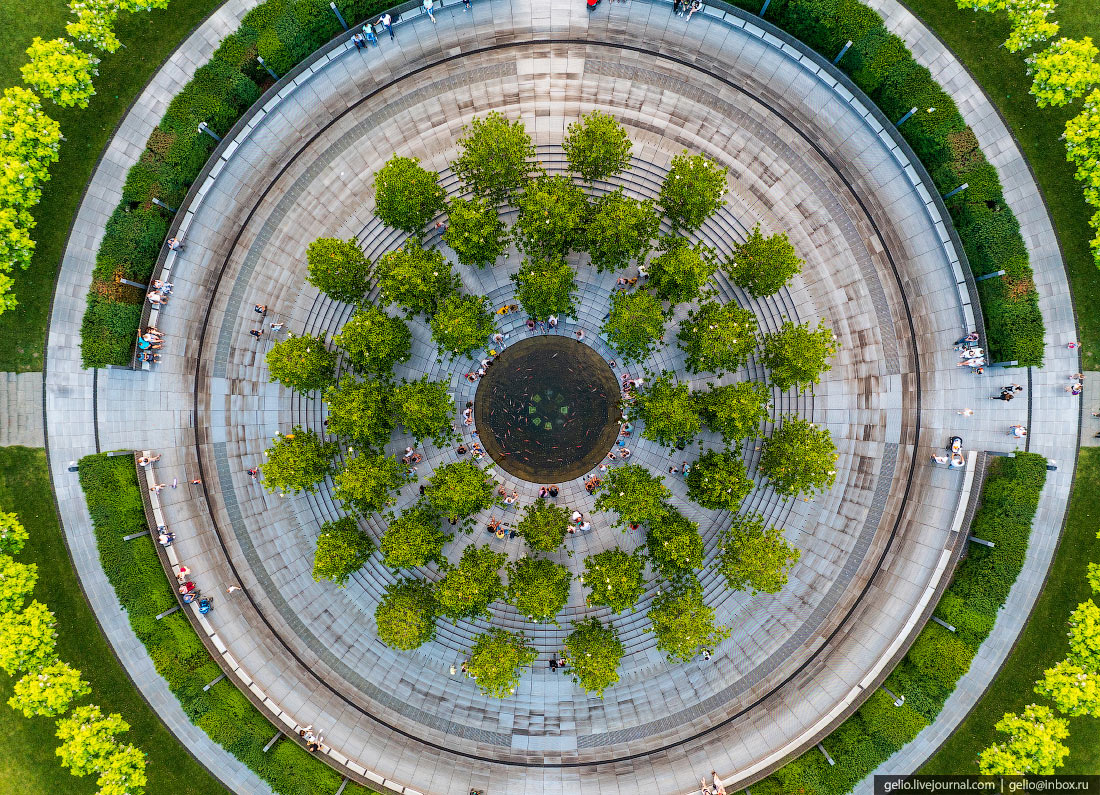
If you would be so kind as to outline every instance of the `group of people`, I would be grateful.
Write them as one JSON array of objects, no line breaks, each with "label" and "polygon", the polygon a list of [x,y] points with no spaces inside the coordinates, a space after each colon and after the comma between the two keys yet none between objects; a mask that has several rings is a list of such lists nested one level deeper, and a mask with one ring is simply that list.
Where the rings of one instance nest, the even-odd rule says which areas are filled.
[{"label": "group of people", "polygon": [[574,510],[571,515],[570,524],[568,530],[569,534],[574,534],[578,532],[586,532],[592,529],[592,525],[590,521],[586,520],[581,512]]},{"label": "group of people", "polygon": [[323,738],[320,734],[315,732],[312,724],[301,728],[298,731],[299,736],[305,741],[307,749],[310,753],[315,753],[323,747],[322,743]]},{"label": "group of people", "polygon": [[533,331],[537,330],[543,333],[548,333],[549,330],[557,327],[559,321],[557,315],[550,315],[545,321],[533,318],[526,319],[525,325],[528,331]]},{"label": "group of people", "polygon": [[1069,393],[1073,396],[1080,396],[1083,391],[1083,385],[1084,377],[1083,373],[1076,373],[1069,376],[1070,383],[1064,387],[1065,391]]},{"label": "group of people", "polygon": [[985,350],[976,345],[980,340],[979,332],[970,332],[955,342],[954,349],[958,354],[960,361],[955,365],[960,367],[965,366],[970,367],[975,374],[982,374],[986,363]]},{"label": "group of people", "polygon": [[716,772],[712,770],[712,778],[710,784],[703,778],[700,779],[700,795],[727,795],[727,792]]},{"label": "group of people", "polygon": [[557,484],[541,485],[538,493],[539,499],[556,498],[559,493],[559,488]]},{"label": "group of people", "polygon": [[999,396],[989,398],[992,400],[1010,401],[1014,398],[1015,394],[1024,391],[1024,386],[1017,384],[1011,384],[1001,388]]},{"label": "group of people", "polygon": [[701,0],[677,0],[673,0],[673,9],[677,16],[686,16],[687,20],[690,20],[691,15],[700,10],[702,6]]},{"label": "group of people", "polygon": [[596,490],[602,483],[602,479],[595,475],[591,475],[585,479],[584,484],[586,490],[590,495],[594,494]]}]

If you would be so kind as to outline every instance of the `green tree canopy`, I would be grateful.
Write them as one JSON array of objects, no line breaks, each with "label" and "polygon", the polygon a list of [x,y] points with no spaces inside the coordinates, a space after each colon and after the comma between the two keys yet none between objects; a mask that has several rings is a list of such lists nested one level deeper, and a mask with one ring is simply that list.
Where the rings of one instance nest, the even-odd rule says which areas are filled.
[{"label": "green tree canopy", "polygon": [[714,562],[715,571],[724,577],[729,588],[736,590],[750,590],[753,595],[762,592],[771,594],[778,593],[787,583],[789,570],[800,558],[800,551],[787,542],[778,528],[766,525],[764,517],[757,514],[734,516],[730,527],[723,534],[719,543],[719,555]]},{"label": "green tree canopy", "polygon": [[376,455],[361,453],[347,460],[343,469],[336,473],[334,495],[338,499],[346,502],[364,514],[371,514],[395,502],[396,498],[393,493],[412,478],[405,474],[405,465],[394,456]]},{"label": "green tree canopy", "polygon": [[1050,44],[1047,48],[1026,58],[1027,72],[1034,80],[1030,90],[1040,108],[1070,104],[1086,94],[1090,89],[1100,83],[1100,64],[1095,60],[1100,51],[1089,36],[1076,40],[1063,37]]},{"label": "green tree canopy", "polygon": [[306,253],[308,270],[307,281],[334,299],[350,303],[357,303],[365,295],[371,275],[371,265],[359,247],[356,239],[345,241],[333,238],[319,238],[310,243]]},{"label": "green tree canopy", "polygon": [[523,517],[517,525],[517,531],[532,549],[544,552],[551,552],[560,547],[568,531],[570,514],[568,510],[540,498],[525,507]]},{"label": "green tree canopy", "polygon": [[337,385],[332,385],[325,392],[324,400],[328,408],[328,430],[335,435],[353,440],[357,443],[380,451],[389,439],[394,426],[393,417],[392,388],[383,381],[361,381],[351,375],[345,375]]},{"label": "green tree canopy", "polygon": [[20,67],[24,82],[38,91],[40,95],[50,99],[60,106],[86,108],[91,97],[95,95],[93,79],[98,73],[99,59],[78,49],[71,41],[62,38],[46,41],[36,36],[27,50],[29,62]]},{"label": "green tree canopy", "polygon": [[430,319],[431,334],[441,353],[457,356],[463,356],[485,346],[489,338],[495,330],[494,320],[485,297],[452,293],[444,299]]},{"label": "green tree canopy", "polygon": [[685,479],[688,486],[688,497],[703,507],[708,509],[736,511],[740,503],[752,490],[754,486],[753,482],[747,475],[745,466],[739,454],[723,451],[707,450],[691,467]]},{"label": "green tree canopy", "polygon": [[122,45],[114,31],[114,25],[119,9],[119,5],[101,0],[85,0],[81,2],[72,2],[71,7],[74,19],[66,24],[66,32],[78,41],[87,43],[102,51],[113,53]]},{"label": "green tree canopy", "polygon": [[422,566],[431,561],[443,566],[446,560],[442,553],[443,545],[453,537],[441,531],[439,517],[426,502],[421,501],[403,510],[398,518],[390,523],[381,540],[381,548],[384,566],[394,569]]},{"label": "green tree canopy", "polygon": [[287,339],[276,342],[268,352],[266,358],[270,381],[277,382],[302,393],[323,389],[332,383],[336,366],[337,354],[326,347],[324,334],[317,336],[304,335],[298,336],[291,335]]},{"label": "green tree canopy", "polygon": [[662,477],[653,475],[645,467],[635,464],[611,468],[599,488],[599,495],[595,502],[596,511],[610,510],[618,514],[615,526],[621,527],[631,523],[649,524],[660,520],[668,511],[667,500],[672,494],[664,484]]},{"label": "green tree canopy", "polygon": [[105,760],[103,768],[99,772],[96,783],[99,788],[97,795],[139,795],[144,792],[144,788],[147,783],[147,776],[145,771],[146,757],[145,753],[132,744],[117,745]]},{"label": "green tree canopy", "polygon": [[831,487],[835,481],[837,452],[828,429],[794,416],[785,416],[780,426],[771,437],[764,440],[759,469],[767,476],[776,492],[782,496],[788,497],[803,493],[813,494]]},{"label": "green tree canopy", "polygon": [[646,291],[630,293],[619,291],[612,295],[610,314],[601,329],[610,344],[620,356],[628,360],[641,361],[656,347],[656,343],[663,337],[665,320],[660,301]]},{"label": "green tree canopy", "polygon": [[385,301],[395,303],[405,308],[409,315],[423,313],[430,316],[444,298],[458,289],[459,281],[441,252],[435,249],[425,250],[415,238],[409,238],[400,248],[386,253],[379,259],[377,267],[381,294]]},{"label": "green tree canopy", "polygon": [[672,662],[687,662],[706,649],[710,649],[729,636],[731,630],[716,623],[714,610],[704,603],[701,586],[695,585],[663,592],[656,598],[647,614],[652,624],[646,631],[654,632],[657,641],[657,648],[666,654],[667,659]]},{"label": "green tree canopy", "polygon": [[443,210],[446,194],[438,181],[438,175],[421,167],[418,158],[399,157],[395,154],[374,176],[375,196],[375,214],[387,225],[403,231],[411,235],[418,235],[433,217]]},{"label": "green tree canopy", "polygon": [[757,298],[771,295],[777,292],[801,271],[803,260],[798,257],[786,233],[779,233],[764,237],[757,223],[744,242],[738,245],[725,267],[736,284]]},{"label": "green tree canopy", "polygon": [[575,271],[562,259],[555,258],[546,260],[525,258],[520,271],[510,277],[516,288],[515,293],[525,312],[533,318],[544,320],[550,316],[562,314],[571,317],[576,317],[576,299],[577,285]]},{"label": "green tree canopy", "polygon": [[600,271],[616,271],[628,267],[632,261],[642,262],[651,249],[653,240],[658,234],[660,222],[652,201],[634,199],[626,196],[621,187],[600,197],[593,201],[584,231],[585,246],[590,255],[592,264]]},{"label": "green tree canopy", "polygon": [[679,347],[685,351],[687,368],[694,373],[712,371],[719,374],[737,371],[746,361],[758,343],[758,328],[755,314],[732,303],[720,304],[713,301],[707,301],[694,310],[681,322],[678,333]]},{"label": "green tree canopy", "polygon": [[651,523],[647,533],[646,545],[650,560],[656,570],[665,578],[674,582],[689,582],[694,580],[694,570],[702,568],[704,557],[704,545],[698,530],[698,525],[676,510],[671,508],[661,520]]},{"label": "green tree canopy", "polygon": [[530,174],[536,171],[536,165],[531,162],[536,156],[535,148],[521,121],[509,122],[503,114],[495,111],[489,113],[484,119],[475,117],[470,124],[463,127],[464,136],[457,141],[462,152],[452,164],[452,169],[466,189],[495,205],[504,202],[514,192],[525,184]]},{"label": "green tree canopy", "polygon": [[613,625],[601,623],[598,619],[592,617],[573,624],[573,631],[566,637],[565,646],[571,668],[571,676],[574,682],[586,690],[602,698],[604,690],[619,681],[618,667],[625,650]]},{"label": "green tree canopy", "polygon": [[564,608],[568,600],[572,576],[568,568],[548,560],[524,557],[508,565],[508,600],[521,614],[534,621],[554,621],[554,617]]},{"label": "green tree canopy", "polygon": [[839,349],[839,343],[834,333],[822,320],[814,330],[807,324],[798,325],[786,320],[778,332],[765,335],[762,360],[770,372],[773,384],[782,391],[797,387],[800,393],[812,385],[820,382],[820,374],[832,368],[828,361]]},{"label": "green tree canopy", "polygon": [[618,548],[613,548],[585,558],[585,574],[580,578],[589,591],[587,602],[590,606],[607,606],[617,613],[632,608],[644,591],[644,578],[645,560],[639,552],[629,554]]},{"label": "green tree canopy", "polygon": [[1068,721],[1056,717],[1049,707],[1032,704],[1025,707],[1022,715],[1008,712],[995,726],[996,730],[1011,735],[1007,742],[995,744],[983,750],[979,755],[979,768],[981,773],[987,775],[1051,775],[1061,766],[1069,750],[1061,741],[1069,736]]},{"label": "green tree canopy", "polygon": [[701,424],[697,406],[688,384],[674,381],[670,374],[665,373],[638,395],[635,409],[638,416],[645,424],[641,434],[644,438],[671,446],[678,441],[691,441],[698,434]]},{"label": "green tree canopy", "polygon": [[431,586],[427,583],[416,579],[404,579],[388,585],[374,614],[379,637],[386,645],[399,650],[412,650],[433,639],[435,634],[436,605]]},{"label": "green tree canopy", "polygon": [[435,597],[439,614],[449,618],[454,622],[464,618],[488,617],[488,604],[507,595],[499,573],[508,556],[495,552],[488,546],[480,547],[471,545],[465,548],[458,565],[449,569],[436,586]]},{"label": "green tree canopy", "polygon": [[374,550],[374,544],[370,537],[360,530],[354,517],[346,516],[338,520],[327,522],[322,525],[318,537],[312,574],[315,581],[330,580],[339,587],[343,588],[352,574],[364,566]]},{"label": "green tree canopy", "polygon": [[393,404],[396,421],[409,433],[413,435],[418,445],[430,437],[438,445],[444,445],[452,434],[452,419],[455,411],[453,399],[448,392],[446,382],[430,381],[427,374],[417,380],[402,382],[393,392]]},{"label": "green tree canopy", "polygon": [[314,431],[295,426],[289,434],[280,434],[273,438],[271,447],[265,451],[265,462],[261,465],[264,487],[272,493],[279,491],[293,493],[301,491],[316,493],[316,484],[333,472],[332,460],[338,450],[336,442],[323,442]]},{"label": "green tree canopy", "polygon": [[22,563],[5,554],[0,554],[0,613],[7,613],[22,609],[28,596],[32,593],[38,578],[36,565]]},{"label": "green tree canopy", "polygon": [[74,776],[85,776],[106,769],[108,760],[119,744],[115,735],[128,731],[130,726],[118,713],[111,713],[105,716],[97,705],[79,706],[69,715],[57,721],[56,736],[61,742],[55,753],[61,758],[61,765],[69,769]]},{"label": "green tree canopy", "polygon": [[521,677],[521,670],[533,663],[537,656],[536,649],[528,645],[525,635],[495,628],[476,637],[468,663],[469,672],[483,694],[499,698],[505,698],[514,693]]},{"label": "green tree canopy", "polygon": [[582,248],[584,226],[588,213],[587,200],[583,191],[567,176],[541,176],[527,183],[522,192],[514,198],[520,214],[513,228],[513,235],[519,248],[532,258],[543,259],[555,259],[564,257],[570,250]]},{"label": "green tree canopy", "polygon": [[1061,713],[1074,717],[1087,715],[1095,718],[1100,716],[1100,673],[1094,670],[1088,670],[1069,660],[1062,660],[1052,667],[1045,670],[1043,678],[1036,683],[1035,692],[1050,699]]},{"label": "green tree canopy", "polygon": [[569,125],[566,136],[562,144],[572,170],[588,182],[605,179],[629,168],[630,164],[632,144],[625,129],[618,123],[613,115],[594,109]]},{"label": "green tree canopy", "polygon": [[23,677],[14,683],[13,694],[8,701],[9,706],[23,713],[25,717],[45,716],[50,717],[59,715],[67,711],[74,700],[90,694],[91,689],[87,682],[82,679],[80,671],[61,661],[55,661],[38,670],[26,673]]},{"label": "green tree canopy", "polygon": [[658,203],[667,219],[672,223],[674,230],[689,231],[696,229],[725,203],[723,197],[727,190],[727,170],[702,154],[690,156],[685,149],[681,154],[674,157],[670,170],[663,181],[659,196]]},{"label": "green tree canopy", "polygon": [[15,513],[0,512],[0,553],[13,555],[21,552],[30,535],[19,521]]},{"label": "green tree canopy", "polygon": [[1091,589],[1095,592],[1100,593],[1100,563],[1089,563],[1087,570],[1087,579]]},{"label": "green tree canopy", "polygon": [[440,516],[461,519],[471,516],[497,503],[494,479],[471,460],[466,459],[438,467],[431,476],[425,495],[433,508]]},{"label": "green tree canopy", "polygon": [[358,309],[349,319],[338,334],[332,340],[347,356],[350,361],[357,369],[387,377],[391,375],[395,364],[407,361],[411,354],[411,333],[408,327],[401,319],[389,317],[381,307],[370,305]]},{"label": "green tree canopy", "polygon": [[652,259],[649,264],[650,278],[649,285],[659,297],[674,305],[695,300],[718,268],[718,260],[713,250],[702,244],[690,245],[686,239],[673,237],[662,240],[660,246],[662,253]]},{"label": "green tree canopy", "polygon": [[704,422],[712,430],[722,435],[724,443],[728,445],[742,439],[758,436],[761,423],[770,421],[770,391],[766,385],[758,382],[745,381],[717,387],[695,395]]},{"label": "green tree canopy", "polygon": [[1079,604],[1071,614],[1068,622],[1069,628],[1069,659],[1091,670],[1100,670],[1100,609],[1093,600],[1089,599]]},{"label": "green tree canopy", "polygon": [[468,200],[457,198],[452,200],[448,206],[449,225],[443,237],[444,242],[453,249],[460,263],[466,266],[482,268],[492,265],[507,249],[510,237],[494,205],[488,201],[475,199]]}]

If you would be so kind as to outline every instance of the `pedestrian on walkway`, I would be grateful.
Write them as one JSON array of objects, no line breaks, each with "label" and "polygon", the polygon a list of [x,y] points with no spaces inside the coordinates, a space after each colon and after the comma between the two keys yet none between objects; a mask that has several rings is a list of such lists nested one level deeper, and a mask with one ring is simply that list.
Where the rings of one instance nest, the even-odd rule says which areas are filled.
[{"label": "pedestrian on walkway", "polygon": [[464,6],[464,13],[472,8],[471,7],[471,0],[463,0]]},{"label": "pedestrian on walkway", "polygon": [[363,25],[363,33],[367,42],[373,46],[377,46],[378,44],[374,29],[371,23],[368,22]]},{"label": "pedestrian on walkway", "polygon": [[270,328],[273,333],[276,333],[283,329],[285,325],[285,322],[274,322],[270,324]]},{"label": "pedestrian on walkway", "polygon": [[1074,341],[1067,344],[1067,348],[1070,350],[1074,350],[1079,349],[1082,347],[1081,343],[1077,341]]},{"label": "pedestrian on walkway", "polygon": [[679,16],[680,9],[682,5],[682,0],[673,0],[673,13]]},{"label": "pedestrian on walkway", "polygon": [[1082,384],[1078,382],[1073,382],[1075,383],[1065,386],[1065,391],[1069,392],[1072,396],[1078,396],[1082,394],[1083,389]]},{"label": "pedestrian on walkway", "polygon": [[352,42],[355,46],[357,51],[363,50],[366,46],[366,41],[364,37],[361,33],[357,33],[352,36]]},{"label": "pedestrian on walkway", "polygon": [[715,795],[727,795],[726,790],[716,772],[712,770],[712,782],[715,789]]},{"label": "pedestrian on walkway", "polygon": [[263,329],[251,329],[249,332],[250,335],[258,339],[262,337]]},{"label": "pedestrian on walkway", "polygon": [[1002,391],[999,396],[990,398],[991,400],[995,400],[1010,401],[1014,398],[1014,394],[1011,392]]},{"label": "pedestrian on walkway", "polygon": [[257,480],[258,473],[259,471],[257,467],[253,467],[247,470],[247,471],[250,476],[253,480]]},{"label": "pedestrian on walkway", "polygon": [[422,5],[422,13],[426,12],[434,25],[436,22],[433,11],[434,0],[423,0]]},{"label": "pedestrian on walkway", "polygon": [[262,316],[266,316],[267,310],[267,305],[263,304],[254,304],[254,312]]},{"label": "pedestrian on walkway", "polygon": [[391,40],[395,40],[395,36],[392,25],[392,18],[387,12],[379,19],[379,23],[383,26],[389,34]]},{"label": "pedestrian on walkway", "polygon": [[183,247],[182,241],[174,237],[167,239],[167,245],[170,251],[182,251]]},{"label": "pedestrian on walkway", "polygon": [[966,408],[957,412],[957,414],[967,417],[974,415],[974,410],[970,408]]},{"label": "pedestrian on walkway", "polygon": [[697,11],[701,10],[702,4],[699,0],[692,0],[689,11],[687,15],[686,21],[690,21],[691,16]]},{"label": "pedestrian on walkway", "polygon": [[1016,438],[1022,438],[1026,437],[1027,433],[1026,427],[1020,424],[1015,424],[1010,427],[1009,434]]}]

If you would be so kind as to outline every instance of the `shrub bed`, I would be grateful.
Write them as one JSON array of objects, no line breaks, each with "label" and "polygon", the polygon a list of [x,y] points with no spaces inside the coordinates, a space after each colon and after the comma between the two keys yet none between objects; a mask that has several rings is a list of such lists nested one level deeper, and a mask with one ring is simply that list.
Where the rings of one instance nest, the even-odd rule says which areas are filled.
[{"label": "shrub bed", "polygon": [[[241,760],[281,795],[335,794],[343,778],[337,772],[293,742],[284,739],[266,753],[262,751],[277,729],[228,679],[204,691],[203,687],[218,677],[222,670],[207,652],[185,615],[179,611],[158,621],[155,616],[178,603],[150,536],[124,542],[123,536],[148,529],[132,457],[97,454],[84,457],[79,463],[79,476],[93,524],[101,564],[132,627],[189,718],[221,746]],[[344,792],[363,795],[374,791],[352,784]]]},{"label": "shrub bed", "polygon": [[[81,332],[82,363],[85,368],[130,364],[144,297],[133,290],[121,289],[120,277],[145,284],[152,275],[169,226],[168,212],[152,203],[154,198],[174,207],[180,204],[216,145],[213,139],[197,131],[200,121],[222,137],[273,81],[257,60],[258,55],[281,76],[342,30],[327,0],[268,0],[245,15],[237,31],[224,39],[211,58],[171,102],[163,118],[151,134],[138,162],[128,172],[122,199],[109,220],[97,257]],[[336,5],[347,20],[362,20],[388,6],[385,0],[337,0]]]},{"label": "shrub bed", "polygon": [[[915,106],[919,110],[898,129],[926,167],[939,193],[946,194],[966,182],[970,187],[945,201],[975,277],[1005,270],[1005,275],[980,282],[978,288],[992,361],[1016,361],[1022,366],[1042,364],[1044,326],[1028,256],[1017,220],[1005,201],[996,170],[986,159],[952,99],[934,81],[929,71],[916,63],[902,40],[885,28],[879,15],[856,0],[773,0],[765,18],[832,60],[849,39],[853,45],[837,65],[895,122]],[[755,14],[761,9],[761,0],[728,0],[732,4]]]},{"label": "shrub bed", "polygon": [[938,605],[935,615],[956,627],[955,634],[934,623],[927,624],[901,662],[887,678],[884,687],[906,699],[900,708],[885,692],[878,690],[822,743],[837,763],[831,767],[816,748],[793,760],[762,781],[752,785],[753,795],[778,795],[797,791],[810,795],[839,795],[848,791],[934,719],[990,631],[1022,567],[1031,526],[1046,475],[1046,458],[1036,454],[1018,452],[1014,458],[998,458],[992,464],[970,532],[995,544],[993,549],[972,544]]}]

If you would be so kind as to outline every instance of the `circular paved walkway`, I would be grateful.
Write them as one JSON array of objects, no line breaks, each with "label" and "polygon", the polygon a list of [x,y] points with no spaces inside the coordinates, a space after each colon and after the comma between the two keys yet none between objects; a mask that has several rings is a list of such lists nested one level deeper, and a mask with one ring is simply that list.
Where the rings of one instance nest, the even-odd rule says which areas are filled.
[{"label": "circular paved walkway", "polygon": [[[361,234],[370,225],[370,197],[356,205],[346,203],[393,149],[443,165],[461,120],[494,107],[510,107],[525,118],[546,153],[561,138],[563,123],[594,104],[613,108],[628,125],[655,185],[662,165],[683,144],[723,158],[735,178],[725,223],[703,232],[728,246],[750,222],[791,229],[800,251],[810,251],[806,275],[787,299],[803,320],[826,316],[848,344],[814,405],[800,409],[832,427],[844,452],[844,477],[827,497],[780,518],[798,537],[804,561],[792,579],[796,604],[753,605],[743,641],[774,641],[773,653],[730,642],[717,665],[647,670],[641,646],[629,674],[639,684],[592,724],[606,733],[705,704],[692,721],[715,722],[713,698],[731,692],[747,673],[737,665],[774,656],[775,647],[798,634],[790,621],[824,606],[819,626],[838,626],[847,605],[874,573],[895,517],[900,515],[893,547],[855,620],[873,621],[878,632],[822,645],[823,630],[802,643],[784,670],[780,667],[732,695],[731,715],[812,656],[822,665],[782,695],[791,713],[779,722],[773,703],[729,724],[729,733],[683,742],[692,731],[682,725],[653,726],[646,736],[584,746],[574,718],[565,726],[502,724],[498,703],[488,710],[463,686],[450,684],[444,666],[451,661],[445,649],[429,652],[423,669],[391,681],[377,677],[397,703],[361,702],[400,725],[410,720],[407,708],[460,712],[467,728],[504,735],[510,740],[506,754],[491,735],[471,744],[471,755],[550,765],[568,759],[598,761],[607,753],[650,753],[616,781],[621,792],[686,790],[693,766],[743,772],[811,727],[893,640],[889,625],[904,626],[905,608],[934,579],[936,552],[945,548],[959,481],[946,472],[917,468],[915,484],[925,505],[901,504],[910,460],[954,426],[953,400],[972,401],[986,386],[962,379],[943,350],[963,324],[947,254],[918,225],[924,211],[901,180],[896,162],[875,150],[877,137],[806,70],[759,39],[704,15],[686,26],[665,8],[636,2],[610,23],[554,8],[554,38],[574,41],[523,46],[523,57],[494,57],[499,51],[477,52],[477,8],[472,28],[443,13],[435,29],[426,20],[399,28],[399,46],[333,58],[258,127],[236,152],[196,219],[187,253],[174,272],[178,296],[162,324],[180,343],[191,334],[187,358],[171,359],[154,376],[111,373],[98,407],[99,431],[131,446],[149,445],[112,397],[146,388],[163,409],[141,420],[175,442],[162,445],[166,464],[188,468],[193,434],[178,429],[198,426],[219,528],[232,528],[230,559],[240,563],[251,604],[216,612],[219,632],[257,679],[265,675],[282,704],[305,721],[333,727],[327,734],[335,749],[425,791],[447,791],[444,782],[508,781],[513,772],[436,752],[396,753],[384,730],[357,722],[354,709],[303,683],[320,670],[327,685],[352,683],[306,643],[295,653],[315,655],[309,665],[262,641],[300,642],[306,628],[346,646],[338,651],[370,651],[369,636],[354,626],[370,620],[370,582],[350,602],[306,581],[317,519],[332,509],[321,500],[273,506],[243,477],[244,458],[255,458],[275,431],[297,417],[317,416],[307,401],[290,401],[267,382],[246,332],[248,317],[237,310],[254,300],[293,309],[290,327],[338,328],[342,310],[302,293],[301,250],[317,233]],[[311,140],[281,179],[283,187],[244,225],[240,245],[228,244],[243,227],[233,212],[241,188],[271,185],[273,161],[280,166],[328,119],[318,107],[341,113],[373,87],[417,66],[415,47],[427,68],[416,76],[417,90],[398,85],[372,96],[366,113]],[[639,57],[628,42],[653,39],[658,22],[664,36],[689,36],[692,54],[699,47],[730,60],[728,75],[748,92],[732,91],[683,63],[688,52],[683,41],[668,48],[684,55],[654,66],[654,59]],[[183,549],[208,565],[209,576],[231,577],[218,560],[201,495],[172,495],[171,518],[195,544]],[[520,696],[520,712],[547,715],[546,704],[568,705],[571,717],[592,707],[538,671]],[[537,790],[608,785],[606,770],[526,772],[522,778]],[[913,447],[917,408],[900,385],[918,372],[914,344],[927,399],[920,415],[927,438]],[[909,337],[890,258],[905,282],[923,286],[914,302],[917,337]],[[581,322],[597,327],[606,303],[606,285],[586,282]],[[188,417],[189,369],[212,361],[213,373],[200,373],[199,413]],[[195,325],[213,299],[210,357],[198,350]],[[513,27],[538,40],[541,22],[510,5]],[[456,736],[428,714],[415,716],[443,746]],[[342,135],[354,143],[315,169]],[[256,536],[265,554],[251,559],[241,540]],[[210,293],[222,258],[230,255],[222,289]],[[464,51],[459,62],[429,67],[441,54]],[[829,145],[809,147],[789,121]],[[791,617],[767,626],[767,613],[778,605]],[[995,448],[1004,442],[990,427],[979,444]],[[420,365],[432,369],[427,342],[419,338]],[[278,605],[284,586],[295,602],[289,611]],[[264,576],[278,575],[274,590],[257,588]],[[468,289],[490,293],[501,285],[467,283]],[[300,222],[264,224],[281,212]],[[670,688],[653,686],[650,676],[669,676]],[[828,591],[851,568],[833,603]],[[287,203],[288,186],[301,182],[302,192]],[[393,238],[366,236],[381,251]],[[497,26],[510,14],[493,6]],[[777,320],[780,309],[756,310]]]}]

